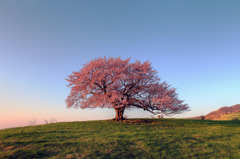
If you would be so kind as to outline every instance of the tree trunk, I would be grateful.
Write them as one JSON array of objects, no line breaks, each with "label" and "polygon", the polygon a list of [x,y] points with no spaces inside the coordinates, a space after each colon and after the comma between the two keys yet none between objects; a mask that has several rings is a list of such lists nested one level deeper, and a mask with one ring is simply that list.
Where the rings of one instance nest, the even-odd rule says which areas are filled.
[{"label": "tree trunk", "polygon": [[123,115],[125,108],[126,107],[121,107],[123,108],[115,108],[116,114],[115,118],[113,120],[119,121],[124,120]]}]

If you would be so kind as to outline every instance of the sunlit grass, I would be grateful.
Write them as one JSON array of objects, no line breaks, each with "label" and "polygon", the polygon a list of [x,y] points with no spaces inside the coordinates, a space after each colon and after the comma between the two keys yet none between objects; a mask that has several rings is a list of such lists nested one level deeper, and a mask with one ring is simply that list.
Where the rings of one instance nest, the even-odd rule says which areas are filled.
[{"label": "sunlit grass", "polygon": [[222,115],[219,120],[240,120],[240,112],[236,113],[229,114],[223,115]]},{"label": "sunlit grass", "polygon": [[115,122],[109,120],[101,121],[74,122],[66,123],[60,123],[27,127],[7,129],[0,131],[0,158],[88,158],[240,158],[240,121],[210,121],[192,120],[170,119],[148,119],[156,121],[148,124],[142,123],[138,124],[134,124]]}]

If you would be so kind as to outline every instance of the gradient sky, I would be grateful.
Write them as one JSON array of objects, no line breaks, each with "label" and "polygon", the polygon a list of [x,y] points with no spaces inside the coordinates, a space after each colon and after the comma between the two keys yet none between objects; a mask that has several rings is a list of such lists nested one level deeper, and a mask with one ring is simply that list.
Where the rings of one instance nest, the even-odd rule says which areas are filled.
[{"label": "gradient sky", "polygon": [[[66,108],[65,100],[70,90],[65,79],[71,72],[81,69],[82,65],[95,58],[105,56],[126,58],[131,57],[132,62],[137,59],[143,61],[150,60],[154,68],[159,72],[159,76],[176,88],[180,98],[190,105],[191,111],[172,117],[188,117],[206,114],[223,106],[229,106],[240,103],[240,0],[203,0],[199,1],[187,0],[152,1],[134,0],[129,1],[117,0],[84,0],[80,1],[44,0],[0,0],[0,128],[28,125],[28,121],[34,118],[38,119],[38,124],[42,124],[44,119],[54,118],[59,121],[77,121],[86,120],[109,119],[115,117],[114,110],[108,109],[83,110]],[[139,110],[128,110],[125,115],[129,117],[151,117],[150,113]]]}]

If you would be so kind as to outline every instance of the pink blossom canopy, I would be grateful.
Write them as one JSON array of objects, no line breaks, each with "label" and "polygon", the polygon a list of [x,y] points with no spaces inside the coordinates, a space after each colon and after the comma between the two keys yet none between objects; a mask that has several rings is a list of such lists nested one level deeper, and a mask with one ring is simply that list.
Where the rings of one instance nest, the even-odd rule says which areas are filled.
[{"label": "pink blossom canopy", "polygon": [[137,108],[141,108],[155,114],[163,113],[167,115],[180,113],[189,109],[188,105],[182,103],[185,101],[179,100],[175,88],[171,88],[170,85],[165,82],[161,82],[156,70],[153,70],[149,61],[142,63],[140,61],[130,62],[130,58],[125,60],[111,57],[109,58],[104,57],[95,59],[84,65],[84,67],[78,71],[74,72],[66,79],[69,83],[71,90],[70,94],[66,100],[67,106],[68,108],[72,107],[81,108],[89,108],[104,107],[117,109],[120,108],[129,108],[133,107]]}]

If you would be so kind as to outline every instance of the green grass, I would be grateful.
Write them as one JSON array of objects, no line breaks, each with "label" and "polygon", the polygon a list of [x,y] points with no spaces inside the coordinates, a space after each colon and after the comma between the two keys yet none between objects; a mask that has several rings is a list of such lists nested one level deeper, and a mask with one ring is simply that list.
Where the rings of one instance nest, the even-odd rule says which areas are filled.
[{"label": "green grass", "polygon": [[223,115],[222,115],[219,120],[232,120],[236,119],[240,120],[240,112],[236,113],[229,114]]},{"label": "green grass", "polygon": [[210,121],[174,119],[148,119],[156,122],[146,124],[144,123],[138,124],[120,123],[108,120],[100,121],[73,122],[65,123],[59,123],[44,125],[15,128],[0,130],[0,158],[175,158],[207,158],[240,158],[240,121]]}]

